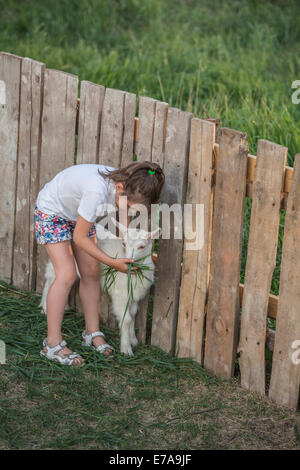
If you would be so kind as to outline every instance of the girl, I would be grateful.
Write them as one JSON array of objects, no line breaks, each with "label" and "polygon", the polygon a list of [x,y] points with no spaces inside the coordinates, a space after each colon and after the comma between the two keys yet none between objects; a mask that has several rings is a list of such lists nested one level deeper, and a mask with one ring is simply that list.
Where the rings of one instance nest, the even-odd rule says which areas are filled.
[{"label": "girl", "polygon": [[[78,366],[84,363],[83,357],[68,348],[62,338],[61,328],[65,308],[70,290],[77,277],[73,253],[77,263],[80,274],[79,294],[85,317],[85,329],[82,334],[85,345],[93,348],[106,356],[113,354],[114,348],[105,342],[103,333],[99,329],[99,304],[100,298],[99,261],[126,274],[128,268],[127,264],[134,260],[123,258],[112,258],[98,248],[95,225],[97,208],[102,205],[111,204],[118,210],[120,206],[120,196],[127,196],[127,208],[136,203],[145,204],[149,209],[152,203],[158,202],[165,178],[163,171],[157,163],[146,162],[134,162],[120,169],[97,164],[81,164],[72,166],[60,172],[40,190],[37,198],[34,213],[35,231],[38,244],[44,244],[55,271],[55,279],[49,290],[47,298],[48,337],[43,341],[43,348],[40,352],[41,355],[64,364]],[[127,216],[127,227],[131,218]]]}]

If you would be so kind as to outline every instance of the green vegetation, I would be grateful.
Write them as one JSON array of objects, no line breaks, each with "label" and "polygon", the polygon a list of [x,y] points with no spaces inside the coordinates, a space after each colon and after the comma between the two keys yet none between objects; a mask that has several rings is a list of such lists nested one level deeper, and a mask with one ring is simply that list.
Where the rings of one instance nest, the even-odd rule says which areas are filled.
[{"label": "green vegetation", "polygon": [[80,80],[89,80],[107,87],[116,88],[166,101],[172,106],[193,112],[195,116],[221,118],[222,125],[247,132],[250,152],[255,155],[258,138],[264,138],[289,147],[289,165],[300,148],[299,124],[300,108],[291,102],[291,83],[300,77],[300,3],[296,0],[263,1],[245,0],[225,1],[169,0],[46,0],[21,2],[17,0],[0,0],[0,49],[44,62],[46,66],[78,75]]},{"label": "green vegetation", "polygon": [[38,305],[40,298],[36,294],[15,289],[1,282],[0,287],[0,317],[1,337],[7,345],[7,364],[0,367],[0,449],[214,449],[299,449],[300,414],[274,405],[267,400],[240,388],[237,378],[227,381],[212,376],[192,360],[173,357],[157,348],[148,346],[139,346],[132,358],[119,353],[119,338],[115,331],[104,329],[107,340],[116,348],[116,356],[111,360],[107,360],[101,355],[82,346],[80,337],[84,324],[84,317],[70,310],[66,312],[63,327],[63,334],[69,345],[86,359],[86,365],[81,368],[62,366],[39,356],[46,329],[46,317],[40,313]]}]

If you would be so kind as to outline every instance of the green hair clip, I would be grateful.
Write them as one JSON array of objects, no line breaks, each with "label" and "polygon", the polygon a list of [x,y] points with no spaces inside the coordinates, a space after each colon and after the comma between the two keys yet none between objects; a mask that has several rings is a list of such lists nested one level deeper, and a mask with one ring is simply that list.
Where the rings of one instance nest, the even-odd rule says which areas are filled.
[{"label": "green hair clip", "polygon": [[148,169],[148,173],[152,175],[154,175],[155,174],[155,170]]}]

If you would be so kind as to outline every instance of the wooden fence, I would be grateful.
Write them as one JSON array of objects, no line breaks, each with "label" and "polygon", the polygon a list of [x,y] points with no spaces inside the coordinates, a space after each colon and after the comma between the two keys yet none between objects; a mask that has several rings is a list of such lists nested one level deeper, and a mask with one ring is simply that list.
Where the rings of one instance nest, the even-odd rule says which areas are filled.
[{"label": "wooden fence", "polygon": [[[246,133],[226,128],[219,129],[217,143],[215,121],[195,118],[191,114],[149,97],[139,96],[137,117],[135,94],[108,88],[86,81],[80,82],[80,98],[78,98],[78,78],[74,75],[46,68],[44,63],[2,52],[0,56],[0,161],[1,175],[0,198],[0,279],[23,289],[42,291],[45,265],[47,261],[45,247],[37,246],[34,235],[33,216],[34,203],[39,190],[62,169],[74,164],[75,145],[77,141],[77,163],[102,163],[118,167],[128,164],[136,153],[137,161],[148,160],[157,162],[164,168],[166,179],[161,200],[169,204],[186,203],[204,204],[204,245],[199,251],[187,250],[187,241],[173,238],[159,240],[156,283],[152,290],[153,304],[151,344],[180,357],[192,357],[209,370],[226,378],[233,376],[236,359],[240,360],[241,386],[264,395],[266,391],[265,350],[268,317],[277,319],[271,378],[268,396],[276,403],[296,408],[299,400],[300,368],[295,344],[300,338],[300,155],[295,156],[294,169],[286,166],[287,148],[265,140],[259,140],[257,156],[249,155]],[[275,266],[280,212],[286,210],[280,281],[280,297],[270,295],[272,275]],[[252,199],[252,205],[246,269],[244,285],[240,283],[240,275],[245,195]],[[146,318],[149,296],[142,303],[137,319],[138,336],[143,343],[146,339]],[[117,326],[103,295],[100,320],[108,326]],[[77,285],[70,294],[71,304],[80,310]]]}]

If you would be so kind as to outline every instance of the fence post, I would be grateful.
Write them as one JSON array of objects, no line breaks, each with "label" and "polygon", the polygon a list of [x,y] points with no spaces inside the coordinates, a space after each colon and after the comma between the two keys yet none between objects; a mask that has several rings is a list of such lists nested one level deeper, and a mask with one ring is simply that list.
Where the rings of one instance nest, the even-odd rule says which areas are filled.
[{"label": "fence post", "polygon": [[222,127],[220,134],[219,152],[217,169],[212,232],[212,243],[206,329],[206,339],[204,361],[205,367],[215,373],[227,378],[233,376],[235,361],[240,317],[239,290],[244,209],[246,185],[248,146],[245,133]]},{"label": "fence post", "polygon": [[20,84],[21,58],[12,54],[0,52],[0,85],[1,89],[0,98],[0,172],[2,180],[0,187],[0,199],[1,203],[0,220],[0,255],[1,259],[0,270],[0,278],[8,283],[12,283],[13,253],[14,223],[15,215],[16,189],[17,160],[18,142],[19,118],[19,96]]},{"label": "fence post", "polygon": [[[176,239],[174,232],[174,224],[171,218],[170,229],[171,239],[160,239],[158,246],[157,269],[157,279],[155,287],[153,308],[152,325],[151,344],[159,347],[165,351],[174,353],[180,280],[181,262],[182,258],[183,238]],[[166,178],[161,197],[162,205],[162,218],[163,216],[163,204],[165,203],[170,207],[174,204],[179,204],[183,208],[185,197],[187,178],[189,144],[190,132],[190,123],[193,116],[192,113],[184,112],[176,108],[168,108],[165,148],[164,166],[164,170]]]},{"label": "fence post", "polygon": [[[195,210],[193,214],[193,232],[203,228],[203,234],[197,233],[196,236],[203,236],[203,246],[196,250],[187,249],[191,242],[185,238],[184,247],[178,318],[177,333],[177,348],[179,357],[193,357],[197,362],[202,363],[202,353],[204,329],[204,321],[208,282],[208,271],[210,244],[213,188],[212,187],[213,155],[215,140],[215,124],[205,120],[193,118],[191,122],[191,136],[189,157],[188,184],[186,203],[194,206]],[[202,205],[204,218],[200,220],[200,228],[194,218],[201,217],[197,205]]]},{"label": "fence post", "polygon": [[[137,161],[144,161],[144,160],[157,162],[163,167],[164,153],[163,155],[164,145],[164,131],[166,123],[168,104],[163,102],[160,102],[151,98],[140,96],[139,99],[139,135],[137,145]],[[140,342],[145,343],[146,339],[147,316],[150,294],[150,292],[139,304],[139,308],[136,317],[136,326],[138,330],[137,337]],[[154,285],[150,290],[154,292]]]},{"label": "fence post", "polygon": [[35,238],[34,221],[34,207],[39,188],[39,179],[41,144],[41,118],[43,99],[43,92],[45,64],[36,61],[28,58],[23,58],[21,64],[20,116],[18,148],[17,180],[16,193],[16,209],[13,266],[13,272],[12,283],[21,288],[28,290],[34,290],[36,281],[36,263],[37,247]]},{"label": "fence post", "polygon": [[81,81],[80,86],[80,102],[78,120],[78,138],[77,155],[76,164],[94,164],[98,163],[99,157],[99,147],[101,123],[105,90],[104,86],[95,84],[88,81]]},{"label": "fence post", "polygon": [[242,387],[252,390],[265,396],[265,351],[268,303],[273,271],[276,265],[277,244],[280,216],[281,193],[283,189],[284,175],[284,168],[287,156],[287,148],[265,140],[259,140],[256,162],[253,189],[253,193],[246,269],[242,303],[241,330],[239,348],[240,356],[239,361]]},{"label": "fence post", "polygon": [[280,278],[279,301],[276,322],[276,331],[269,394],[270,399],[281,405],[287,406],[293,408],[297,408],[299,400],[300,374],[300,316],[299,312],[300,292],[300,226],[299,222],[300,218],[300,153],[295,156],[293,173],[290,190],[287,202],[287,209],[286,213],[281,265]]},{"label": "fence post", "polygon": [[[42,122],[42,138],[40,168],[40,185],[39,190],[59,172],[68,167],[74,164],[76,114],[78,87],[78,77],[74,75],[52,69],[45,68],[45,73],[43,105]],[[48,258],[45,247],[46,246],[38,245],[37,254],[37,280],[36,289],[38,293],[43,291],[45,269]]]}]

